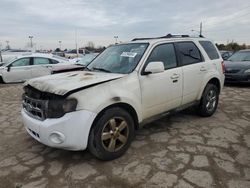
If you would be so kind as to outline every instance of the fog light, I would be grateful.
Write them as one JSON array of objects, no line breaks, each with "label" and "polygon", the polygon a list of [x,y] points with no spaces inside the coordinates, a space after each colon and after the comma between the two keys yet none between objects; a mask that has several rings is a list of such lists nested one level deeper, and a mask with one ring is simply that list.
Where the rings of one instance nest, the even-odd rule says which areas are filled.
[{"label": "fog light", "polygon": [[64,142],[65,138],[65,137],[62,133],[56,132],[52,132],[54,133],[50,134],[50,137],[49,137],[52,142],[56,144],[60,144]]}]

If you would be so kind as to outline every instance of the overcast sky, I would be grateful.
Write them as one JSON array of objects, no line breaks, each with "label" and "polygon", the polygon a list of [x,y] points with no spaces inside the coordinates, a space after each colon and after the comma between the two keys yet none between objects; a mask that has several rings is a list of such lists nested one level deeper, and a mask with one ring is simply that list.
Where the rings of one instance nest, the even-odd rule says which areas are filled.
[{"label": "overcast sky", "polygon": [[199,23],[202,21],[205,36],[212,39],[216,42],[225,43],[232,40],[242,43],[250,44],[250,0],[239,0],[235,1],[227,0],[190,0],[186,1],[182,0],[82,0],[0,0],[0,43],[3,47],[7,46],[5,41],[10,41],[10,46],[14,48],[24,48],[29,41],[28,36],[32,35],[37,48],[54,48],[59,46],[59,40],[62,40],[62,48],[74,48],[75,44],[75,30],[77,30],[77,39],[79,46],[86,45],[88,41],[92,41],[97,45],[107,45],[115,41],[114,36],[119,36],[119,41],[126,41],[136,37],[162,36],[168,33],[181,34],[197,34],[190,30],[199,30]]}]

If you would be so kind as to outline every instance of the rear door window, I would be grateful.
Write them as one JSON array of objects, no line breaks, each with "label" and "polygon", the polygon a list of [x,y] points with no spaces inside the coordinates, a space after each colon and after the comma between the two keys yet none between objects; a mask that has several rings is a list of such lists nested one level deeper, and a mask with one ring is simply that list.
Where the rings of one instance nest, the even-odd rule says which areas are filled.
[{"label": "rear door window", "polygon": [[36,65],[43,65],[50,64],[50,63],[49,59],[45,58],[35,57],[33,61],[33,64]]},{"label": "rear door window", "polygon": [[196,45],[192,42],[179,42],[177,43],[176,43],[180,60],[182,65],[187,65],[202,62],[203,60],[203,59],[199,50]]},{"label": "rear door window", "polygon": [[50,63],[53,64],[58,64],[59,62],[53,59],[50,59]]},{"label": "rear door window", "polygon": [[219,59],[220,57],[213,43],[209,41],[199,41],[199,42],[203,48],[204,49],[211,60]]}]

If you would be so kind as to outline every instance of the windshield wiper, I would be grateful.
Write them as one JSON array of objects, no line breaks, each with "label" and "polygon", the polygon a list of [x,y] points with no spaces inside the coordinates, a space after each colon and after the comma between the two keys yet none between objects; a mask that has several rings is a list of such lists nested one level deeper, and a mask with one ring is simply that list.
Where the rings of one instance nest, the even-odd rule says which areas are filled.
[{"label": "windshield wiper", "polygon": [[109,73],[112,72],[103,68],[95,67],[94,67],[91,69],[100,71]]},{"label": "windshield wiper", "polygon": [[90,69],[86,66],[84,66],[84,71],[86,69],[88,71],[93,71]]}]

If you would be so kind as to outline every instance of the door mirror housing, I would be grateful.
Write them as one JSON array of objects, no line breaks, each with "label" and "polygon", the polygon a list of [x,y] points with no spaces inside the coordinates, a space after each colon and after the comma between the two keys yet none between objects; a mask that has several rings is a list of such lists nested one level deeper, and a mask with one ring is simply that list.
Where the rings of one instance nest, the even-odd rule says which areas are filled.
[{"label": "door mirror housing", "polygon": [[11,68],[11,64],[7,66],[7,72],[9,72]]},{"label": "door mirror housing", "polygon": [[146,67],[143,74],[146,75],[151,74],[160,73],[165,71],[164,64],[164,63],[160,61],[156,61],[154,62],[149,62]]}]

